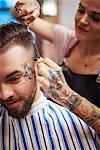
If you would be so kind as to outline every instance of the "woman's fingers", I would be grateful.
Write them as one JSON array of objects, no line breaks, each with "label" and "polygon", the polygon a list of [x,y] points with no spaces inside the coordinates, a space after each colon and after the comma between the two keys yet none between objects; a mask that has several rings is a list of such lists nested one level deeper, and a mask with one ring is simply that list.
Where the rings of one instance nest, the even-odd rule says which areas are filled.
[{"label": "woman's fingers", "polygon": [[15,8],[17,9],[26,4],[23,2],[16,1],[18,2],[15,4]]},{"label": "woman's fingers", "polygon": [[26,11],[25,13],[24,11],[23,16],[19,17],[20,21],[24,22],[28,24],[31,24],[29,23],[33,22],[33,21],[37,16],[38,18],[38,13],[37,12],[32,15],[32,14],[25,16]]},{"label": "woman's fingers", "polygon": [[58,69],[58,71],[62,69],[59,67],[60,66],[55,63],[55,62],[48,58],[46,58],[38,60],[38,64],[40,62],[46,63],[45,64],[52,69],[57,71]]},{"label": "woman's fingers", "polygon": [[49,80],[47,80],[43,77],[41,76],[37,76],[37,78],[36,78],[39,83],[44,90],[47,91],[48,91],[48,89],[50,85],[49,84]]},{"label": "woman's fingers", "polygon": [[35,17],[36,16],[40,14],[39,12],[39,8],[38,10],[37,6],[29,5],[24,5],[22,6],[17,8],[17,11],[19,8],[20,12],[18,15],[19,18],[20,16],[20,18],[25,16],[26,17],[31,14],[31,15]]},{"label": "woman's fingers", "polygon": [[12,16],[16,18],[18,17],[18,11],[22,9],[20,8],[25,4],[18,1],[15,5],[15,7],[13,7],[10,9],[11,11]]},{"label": "woman's fingers", "polygon": [[45,78],[46,78],[52,82],[52,83],[56,81],[60,81],[59,80],[63,83],[64,83],[64,79],[63,74],[61,70],[58,71],[57,69],[57,71],[49,67],[47,64],[43,63],[43,61],[37,64],[39,65],[37,65],[38,71],[38,75],[43,76]]},{"label": "woman's fingers", "polygon": [[51,60],[47,58],[46,59],[40,58],[38,61],[38,71],[39,75],[43,76],[45,79],[45,76],[50,80],[53,82],[56,81],[61,81],[63,84],[66,83],[65,79],[63,75],[62,70],[58,65]]},{"label": "woman's fingers", "polygon": [[20,0],[16,3],[15,7],[11,9],[12,16],[16,18],[17,20],[26,23],[24,22],[28,23],[32,22],[34,19],[40,15],[40,8],[39,3],[35,0]]},{"label": "woman's fingers", "polygon": [[37,67],[38,69],[38,74],[39,76],[43,76],[45,78],[49,80],[50,78],[48,65],[47,67],[45,64],[41,63],[40,64],[39,63]]}]

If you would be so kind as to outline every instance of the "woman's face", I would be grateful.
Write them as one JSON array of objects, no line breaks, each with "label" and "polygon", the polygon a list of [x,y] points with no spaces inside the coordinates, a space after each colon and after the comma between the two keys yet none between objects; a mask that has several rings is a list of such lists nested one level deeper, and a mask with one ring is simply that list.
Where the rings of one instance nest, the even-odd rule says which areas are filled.
[{"label": "woman's face", "polygon": [[77,12],[76,11],[75,21],[75,25],[76,35],[79,40],[100,40],[100,0],[80,0],[79,6]]}]

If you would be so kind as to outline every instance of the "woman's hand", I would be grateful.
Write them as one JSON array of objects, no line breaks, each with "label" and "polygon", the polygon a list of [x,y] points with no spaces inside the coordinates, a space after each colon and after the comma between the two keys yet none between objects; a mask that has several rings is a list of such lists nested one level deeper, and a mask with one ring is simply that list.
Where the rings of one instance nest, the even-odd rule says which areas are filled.
[{"label": "woman's hand", "polygon": [[15,6],[16,7],[11,8],[11,12],[13,17],[15,17],[19,22],[24,23],[28,25],[30,25],[32,21],[40,15],[40,7],[39,3],[35,0],[18,0]]},{"label": "woman's hand", "polygon": [[58,65],[48,58],[42,59],[44,58],[40,58],[38,61],[37,72],[37,79],[43,89],[50,98],[55,102],[63,106],[68,106],[68,103],[67,98],[71,97],[72,91],[68,85],[67,84],[65,80],[63,75],[62,70]]}]

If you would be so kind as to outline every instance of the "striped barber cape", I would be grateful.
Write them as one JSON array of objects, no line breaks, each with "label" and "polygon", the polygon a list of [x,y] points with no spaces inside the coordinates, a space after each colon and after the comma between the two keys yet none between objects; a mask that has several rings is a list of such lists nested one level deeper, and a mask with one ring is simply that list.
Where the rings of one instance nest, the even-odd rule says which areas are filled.
[{"label": "striped barber cape", "polygon": [[98,136],[95,131],[91,128],[84,122],[72,113],[67,109],[52,102],[46,99],[42,93],[40,94],[42,94],[40,99],[32,105],[32,107],[30,111],[26,117],[22,119],[16,119],[9,116],[7,110],[4,109],[6,108],[0,107],[0,150],[97,150],[99,149],[100,141]]}]

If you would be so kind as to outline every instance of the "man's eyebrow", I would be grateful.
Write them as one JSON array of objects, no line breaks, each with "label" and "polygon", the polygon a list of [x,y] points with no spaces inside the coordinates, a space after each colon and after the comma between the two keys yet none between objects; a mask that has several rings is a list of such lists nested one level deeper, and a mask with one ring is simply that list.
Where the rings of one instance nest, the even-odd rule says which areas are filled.
[{"label": "man's eyebrow", "polygon": [[12,76],[17,74],[18,73],[23,73],[20,71],[16,70],[10,74],[5,77],[8,78]]}]

